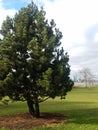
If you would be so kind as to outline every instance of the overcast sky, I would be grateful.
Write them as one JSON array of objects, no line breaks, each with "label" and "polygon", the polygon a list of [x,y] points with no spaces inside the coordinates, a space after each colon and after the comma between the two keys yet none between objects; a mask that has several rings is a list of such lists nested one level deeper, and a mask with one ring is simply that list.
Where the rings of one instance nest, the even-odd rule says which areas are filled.
[{"label": "overcast sky", "polygon": [[[55,23],[62,33],[63,34],[62,45],[64,47],[65,51],[67,51],[70,57],[70,59],[69,63],[71,66],[72,73],[74,73],[74,71],[77,71],[85,67],[89,68],[91,70],[92,74],[98,77],[98,0],[32,0],[39,6],[43,6],[45,11],[46,11],[46,18],[50,20],[50,19],[54,19]],[[11,18],[21,7],[27,6],[28,2],[29,4],[31,0],[0,0],[0,28],[2,23],[2,22],[6,17],[8,14]]]}]

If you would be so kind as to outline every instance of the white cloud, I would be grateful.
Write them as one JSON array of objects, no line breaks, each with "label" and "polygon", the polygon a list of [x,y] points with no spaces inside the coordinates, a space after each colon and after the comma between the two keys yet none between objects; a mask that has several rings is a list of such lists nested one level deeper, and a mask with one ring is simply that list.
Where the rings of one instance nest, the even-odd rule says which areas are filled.
[{"label": "white cloud", "polygon": [[14,9],[5,9],[3,6],[3,0],[0,0],[0,29],[2,24],[2,23],[6,18],[6,16],[10,16],[10,17],[14,16],[14,14],[18,11]]},{"label": "white cloud", "polygon": [[94,40],[96,42],[98,42],[98,31],[95,35]]},{"label": "white cloud", "polygon": [[[84,34],[84,29],[88,27],[92,24],[96,22],[94,21],[98,21],[98,17],[96,17],[96,12],[98,12],[97,4],[94,1],[96,0],[85,0],[87,1],[83,0],[56,0],[53,2],[48,2],[50,1],[45,2],[45,7],[44,5],[47,15],[47,17],[51,19],[52,18],[54,19],[57,24],[57,25],[61,30],[62,32],[63,30],[64,36],[65,38],[66,36],[66,40],[70,42],[79,42],[79,44],[82,40],[84,43],[83,32]],[[71,39],[73,40],[70,40]]]},{"label": "white cloud", "polygon": [[33,0],[20,0],[23,2],[29,3]]},{"label": "white cloud", "polygon": [[97,55],[98,57],[98,34],[97,36],[98,31],[96,31],[96,27],[98,30],[98,28],[96,25],[96,24],[98,25],[98,19],[97,15],[98,9],[98,1],[96,0],[56,0],[52,2],[48,1],[46,2],[45,0],[44,8],[46,11],[46,15],[48,19],[54,19],[56,23],[58,28],[62,31],[63,35],[63,41],[62,39],[63,44],[62,44],[65,50],[68,51],[68,52],[70,56],[70,63],[72,70],[78,70],[79,68],[86,67],[90,68],[92,71],[93,72],[98,76],[97,74],[98,70],[97,68],[98,64],[97,65],[98,60]]}]

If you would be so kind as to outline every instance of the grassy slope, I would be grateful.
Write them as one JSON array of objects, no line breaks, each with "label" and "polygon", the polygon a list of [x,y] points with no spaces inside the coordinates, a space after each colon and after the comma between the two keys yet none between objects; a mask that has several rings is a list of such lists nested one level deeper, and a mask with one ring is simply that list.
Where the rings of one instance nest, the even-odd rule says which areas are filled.
[{"label": "grassy slope", "polygon": [[[61,124],[60,124],[56,127],[50,128],[52,127],[44,128],[39,128],[36,130],[98,130],[98,88],[75,88],[70,92],[68,94],[65,100],[61,100],[58,98],[54,99],[56,100],[51,100],[51,99],[47,101],[42,103],[40,106],[41,112],[46,112],[61,113],[67,116],[68,116],[68,121]],[[7,106],[4,106],[0,107],[0,115],[3,115],[17,113],[24,112],[28,111],[27,107],[25,103],[15,102],[17,103],[11,103]]]}]

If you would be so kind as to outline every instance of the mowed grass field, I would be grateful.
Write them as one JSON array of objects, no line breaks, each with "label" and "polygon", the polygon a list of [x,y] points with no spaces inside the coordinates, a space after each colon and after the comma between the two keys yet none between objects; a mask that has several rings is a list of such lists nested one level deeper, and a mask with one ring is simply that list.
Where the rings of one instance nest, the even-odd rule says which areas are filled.
[{"label": "mowed grass field", "polygon": [[[41,103],[40,106],[40,110],[41,112],[60,113],[66,115],[68,119],[65,121],[61,123],[56,126],[45,127],[30,129],[31,130],[98,130],[98,89],[97,87],[93,87],[91,88],[73,88],[73,90],[67,94],[66,99],[60,100],[60,98],[58,97],[55,99],[50,99],[45,102]],[[0,106],[0,116],[12,114],[19,113],[23,113],[28,111],[28,110],[27,106],[25,102],[15,102],[13,103],[9,103],[9,105],[6,105]],[[8,130],[5,128],[0,128],[0,130]]]}]

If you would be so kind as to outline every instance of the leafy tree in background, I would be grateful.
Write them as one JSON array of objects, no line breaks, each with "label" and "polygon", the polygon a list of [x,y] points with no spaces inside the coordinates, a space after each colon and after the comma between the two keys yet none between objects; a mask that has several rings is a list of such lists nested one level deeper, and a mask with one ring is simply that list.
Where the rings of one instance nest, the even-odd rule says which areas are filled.
[{"label": "leafy tree in background", "polygon": [[28,7],[21,8],[21,9],[14,17],[14,18],[7,17],[5,21],[3,22],[1,32],[3,38],[0,42],[0,97],[9,96],[12,100],[26,101],[29,109],[30,114],[35,117],[40,117],[39,103],[44,101],[48,99],[49,97],[54,98],[58,96],[64,97],[68,91],[72,90],[73,82],[69,77],[70,73],[70,67],[68,63],[69,59],[69,57],[66,52],[65,54],[63,48],[60,48],[61,43],[60,41],[62,37],[62,33],[57,29],[55,24],[53,20],[49,23],[48,22],[45,18],[45,12],[42,7],[40,10],[32,1],[32,3],[27,6]]}]

